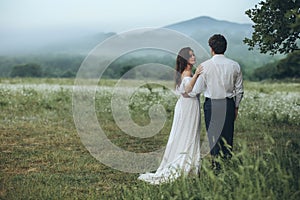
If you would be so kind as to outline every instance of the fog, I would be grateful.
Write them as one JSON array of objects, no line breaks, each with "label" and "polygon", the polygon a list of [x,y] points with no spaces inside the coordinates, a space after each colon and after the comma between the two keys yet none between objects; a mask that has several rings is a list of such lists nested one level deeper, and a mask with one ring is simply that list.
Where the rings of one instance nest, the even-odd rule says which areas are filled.
[{"label": "fog", "polygon": [[10,31],[11,32],[5,31],[1,31],[0,36],[0,54],[3,55],[17,54],[32,53],[40,53],[39,50],[44,48],[48,46],[54,46],[60,44],[73,42],[75,40],[79,40],[83,38],[91,36],[101,31],[97,30],[89,29],[85,27],[71,28],[60,28],[55,27],[51,28],[43,29],[29,30],[16,32]]},{"label": "fog", "polygon": [[76,40],[82,37],[87,37],[102,32],[122,32],[138,28],[149,27],[161,27],[197,17],[202,16],[210,16],[216,19],[242,23],[250,23],[249,19],[245,14],[246,10],[254,7],[260,0],[245,1],[237,0],[218,1],[206,0],[188,0],[184,1],[178,0],[168,0],[164,1],[156,0],[148,1],[130,0],[126,1],[114,0],[109,1],[95,0],[89,0],[85,1],[79,0],[66,0],[62,1],[56,0],[21,0],[0,0],[0,55],[7,54],[28,53],[34,51],[38,51],[45,46]]}]

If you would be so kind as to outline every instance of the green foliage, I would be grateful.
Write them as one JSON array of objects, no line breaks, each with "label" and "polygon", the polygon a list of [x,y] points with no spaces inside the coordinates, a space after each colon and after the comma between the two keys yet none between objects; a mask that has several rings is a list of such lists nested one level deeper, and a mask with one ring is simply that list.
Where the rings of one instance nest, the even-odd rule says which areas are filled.
[{"label": "green foliage", "polygon": [[15,66],[13,67],[11,73],[11,77],[41,77],[42,75],[42,71],[40,65],[33,63],[27,63],[29,64],[24,64]]},{"label": "green foliage", "polygon": [[274,74],[274,78],[278,79],[287,78],[300,78],[300,51],[297,51],[290,54],[284,59],[283,59],[278,62],[276,70]]},{"label": "green foliage", "polygon": [[[153,63],[154,66],[156,63],[166,65],[164,66],[168,66],[173,69],[174,69],[175,65],[175,56],[164,52],[157,53],[150,52],[150,53],[145,50],[146,54],[141,54],[141,52],[132,52],[134,53],[124,55],[120,57],[111,63],[106,70],[103,75],[103,77],[110,78],[118,78],[122,77],[125,73],[136,67],[144,64],[148,64]],[[152,77],[156,77],[162,80],[171,80],[174,78],[174,74],[170,75],[171,74],[160,74],[158,73],[159,69],[159,67],[157,71],[153,71]],[[151,77],[151,73],[150,75],[148,70],[146,74],[137,74],[133,73],[127,74],[126,78],[132,78],[132,79],[136,78]]]},{"label": "green foliage", "polygon": [[294,51],[293,53],[287,54],[289,55],[285,58],[277,62],[268,63],[262,67],[255,69],[251,78],[251,80],[255,80],[274,79],[282,79],[291,78],[296,79],[300,78],[300,51]]},{"label": "green foliage", "polygon": [[[22,65],[25,63],[35,63],[41,66],[42,77],[53,78],[68,78],[75,77],[80,66],[84,59],[84,55],[53,54],[45,55],[41,54],[41,55],[8,56],[0,56],[0,77],[10,77],[13,66]],[[102,76],[101,77],[118,79],[130,70],[137,66],[144,64],[155,63],[152,65],[161,64],[168,66],[172,69],[174,69],[176,55],[175,55],[161,51],[157,54],[146,52],[147,54],[130,53],[120,57],[111,63]],[[260,56],[257,51],[249,52],[246,48],[241,46],[242,37],[239,38],[239,43],[231,43],[228,52],[228,57],[235,59],[241,64],[243,74],[245,79],[249,79],[253,70],[258,67],[263,65],[271,60],[278,60],[277,56],[271,57],[270,55]],[[154,76],[161,80],[171,80],[175,77],[173,73],[159,73],[155,70],[149,74],[132,74],[131,78],[141,78],[149,76]],[[95,76],[95,73],[91,72],[91,76]],[[95,70],[99,69],[96,65]],[[107,60],[106,56],[103,60]]]},{"label": "green foliage", "polygon": [[[22,63],[35,63],[40,66],[39,73],[40,71],[39,77],[60,78],[66,78],[75,77],[77,72],[81,65],[85,57],[81,55],[55,54],[51,54],[49,55],[32,55],[11,57],[7,56],[0,56],[0,77],[14,77],[18,76],[23,77],[35,77],[38,75],[34,74],[32,75],[18,72],[22,69],[17,69],[18,67],[13,66],[19,66],[25,65]],[[146,56],[142,54],[131,54],[122,56],[110,64],[103,74],[103,77],[108,78],[119,78],[127,72],[135,67],[143,64],[154,63],[158,63],[174,68],[175,64],[175,57],[167,54],[167,53],[154,54],[150,54]],[[156,70],[154,73],[159,79],[169,80],[173,79],[173,75],[159,74],[158,75]],[[127,78],[137,78],[133,73],[132,76]]]},{"label": "green foliage", "polygon": [[275,63],[269,63],[262,67],[255,69],[252,75],[251,80],[260,81],[265,79],[269,79],[273,78],[274,74],[276,70],[276,67],[277,63],[273,62]]},{"label": "green foliage", "polygon": [[72,70],[68,70],[63,73],[61,75],[62,78],[68,78],[75,77],[76,73],[75,75],[75,72],[70,71]]},{"label": "green foliage", "polygon": [[[22,66],[29,63],[34,63],[35,65],[39,65],[39,73],[40,73],[39,77],[74,77],[76,74],[84,58],[82,55],[55,54],[46,55],[42,54],[38,55],[34,55],[14,56],[0,56],[0,77],[10,77],[16,73],[11,71],[18,70],[18,75],[16,76],[25,77],[19,71],[19,69],[12,69],[16,66]],[[36,74],[29,74],[25,76],[32,77],[36,77]]]},{"label": "green foliage", "polygon": [[[299,171],[293,166],[297,164],[297,153],[291,153],[295,148],[294,144],[287,144],[286,148],[280,150],[272,149],[252,155],[248,153],[249,150],[245,144],[238,144],[239,152],[230,161],[222,163],[223,167],[223,171],[217,175],[211,169],[209,160],[203,160],[200,177],[190,176],[182,177],[170,184],[164,184],[160,186],[152,186],[142,182],[138,187],[133,187],[123,186],[124,190],[122,199],[183,199],[219,199],[217,200],[237,199],[297,199],[299,185],[298,181],[292,178],[300,175]],[[269,139],[265,138],[264,142],[270,142]]]},{"label": "green foliage", "polygon": [[249,44],[249,49],[253,50],[255,46],[259,47],[261,53],[265,53],[270,52],[271,56],[277,53],[287,53],[292,52],[300,48],[298,46],[298,41],[300,37],[299,33],[300,21],[300,0],[268,0],[264,1],[260,1],[259,6],[256,5],[254,9],[250,9],[245,12],[254,23],[254,31],[251,39],[247,38],[244,39],[244,43]]},{"label": "green foliage", "polygon": [[[234,155],[233,159],[224,165],[223,171],[217,175],[210,168],[210,159],[208,155],[202,159],[200,178],[193,176],[182,177],[174,182],[157,186],[150,185],[137,180],[138,174],[133,174],[122,172],[109,168],[92,157],[83,145],[76,131],[72,113],[72,82],[68,79],[7,79],[1,80],[0,97],[0,116],[1,120],[0,143],[0,199],[154,199],[292,199],[297,199],[299,195],[299,154],[300,140],[299,133],[300,119],[299,84],[291,83],[277,83],[273,84],[250,82],[245,82],[245,94],[235,126]],[[134,152],[148,152],[159,149],[165,146],[169,135],[176,98],[169,96],[169,92],[155,84],[149,84],[136,91],[131,100],[130,109],[136,123],[144,125],[150,106],[159,103],[165,106],[168,115],[168,119],[162,131],[153,137],[143,139],[130,136],[119,130],[112,115],[111,102],[115,80],[103,80],[99,86],[107,86],[97,90],[95,97],[95,110],[99,123],[112,143],[123,149]],[[132,88],[135,84],[130,79],[121,86]],[[117,93],[121,99],[123,93]],[[169,82],[172,87],[174,82]]]}]

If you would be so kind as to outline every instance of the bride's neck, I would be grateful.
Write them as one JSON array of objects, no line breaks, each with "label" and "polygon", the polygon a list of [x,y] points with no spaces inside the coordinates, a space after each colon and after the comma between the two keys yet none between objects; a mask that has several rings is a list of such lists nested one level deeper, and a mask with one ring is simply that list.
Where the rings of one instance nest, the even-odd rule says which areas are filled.
[{"label": "bride's neck", "polygon": [[187,71],[191,71],[193,66],[194,65],[188,64],[186,65],[188,66],[184,69]]},{"label": "bride's neck", "polygon": [[182,74],[183,77],[188,76],[192,76],[192,70],[190,69],[185,69]]}]

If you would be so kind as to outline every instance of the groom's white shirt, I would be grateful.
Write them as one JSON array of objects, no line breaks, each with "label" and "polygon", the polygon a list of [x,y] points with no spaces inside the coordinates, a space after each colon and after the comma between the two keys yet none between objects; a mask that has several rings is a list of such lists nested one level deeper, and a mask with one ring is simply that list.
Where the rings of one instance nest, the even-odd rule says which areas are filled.
[{"label": "groom's white shirt", "polygon": [[208,98],[215,99],[223,99],[227,97],[230,98],[234,97],[236,107],[238,107],[241,100],[243,96],[244,91],[243,90],[243,81],[241,69],[238,63],[228,58],[223,55],[217,54],[210,59],[200,64],[203,66],[203,72],[198,78],[193,88],[192,93],[199,93],[203,92],[204,96]]}]

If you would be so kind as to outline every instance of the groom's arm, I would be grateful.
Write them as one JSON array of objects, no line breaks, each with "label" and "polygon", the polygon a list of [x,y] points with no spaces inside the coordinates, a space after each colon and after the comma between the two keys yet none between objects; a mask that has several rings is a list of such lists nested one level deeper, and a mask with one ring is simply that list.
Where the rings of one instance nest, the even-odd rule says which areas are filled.
[{"label": "groom's arm", "polygon": [[244,92],[243,85],[243,79],[241,70],[239,70],[235,83],[235,95],[236,93],[235,100],[235,107],[238,108],[241,101],[243,97]]},{"label": "groom's arm", "polygon": [[243,97],[244,92],[243,87],[243,79],[241,70],[238,71],[240,72],[238,72],[235,84],[235,90],[236,94],[235,99],[235,121],[238,115],[238,111],[239,105]]}]

